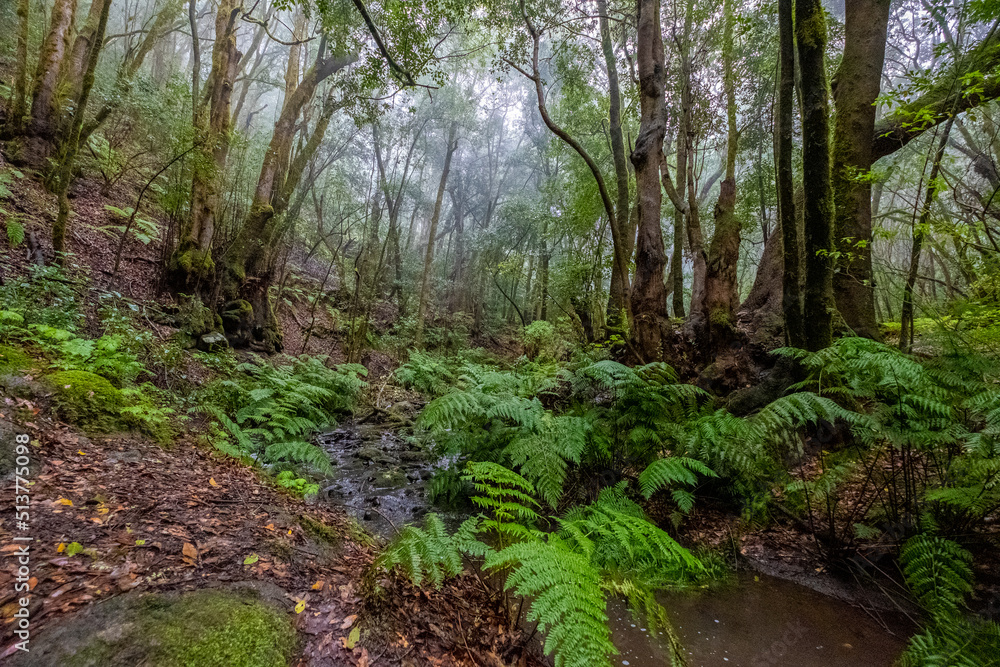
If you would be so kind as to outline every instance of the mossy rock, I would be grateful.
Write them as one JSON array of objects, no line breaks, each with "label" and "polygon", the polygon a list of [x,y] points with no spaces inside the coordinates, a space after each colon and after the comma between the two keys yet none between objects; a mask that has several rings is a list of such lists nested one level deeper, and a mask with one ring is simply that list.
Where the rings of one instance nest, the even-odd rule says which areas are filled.
[{"label": "mossy rock", "polygon": [[253,591],[203,590],[189,593],[124,595],[92,606],[31,638],[30,653],[17,655],[11,664],[18,667],[134,667],[287,667],[292,659],[297,643],[295,631],[287,613],[265,602]]},{"label": "mossy rock", "polygon": [[29,369],[32,365],[32,359],[25,353],[21,349],[6,345],[0,345],[0,371],[21,371]]},{"label": "mossy rock", "polygon": [[77,425],[87,431],[96,432],[109,432],[122,429],[120,411],[124,404],[121,392],[103,377],[86,371],[73,370],[54,373],[46,377],[46,381],[54,391],[53,402],[57,416],[66,421]]}]

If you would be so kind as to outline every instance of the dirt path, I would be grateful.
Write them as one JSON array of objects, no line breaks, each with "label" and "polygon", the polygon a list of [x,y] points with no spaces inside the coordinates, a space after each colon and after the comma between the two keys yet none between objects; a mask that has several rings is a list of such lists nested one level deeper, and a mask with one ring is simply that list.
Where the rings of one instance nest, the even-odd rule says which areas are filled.
[{"label": "dirt path", "polygon": [[[520,633],[507,627],[493,600],[474,577],[463,577],[438,592],[420,591],[394,581],[386,581],[387,594],[377,610],[362,601],[362,583],[375,551],[371,543],[341,512],[304,502],[266,485],[253,469],[182,439],[166,449],[130,435],[92,439],[38,415],[24,427],[39,443],[32,456],[39,464],[31,491],[32,579],[32,641],[44,640],[44,629],[84,606],[128,591],[188,590],[250,583],[293,614],[302,646],[297,665],[498,665],[530,661],[518,647]],[[8,562],[0,574],[0,613],[3,619],[0,658],[13,647],[12,614],[17,608],[13,571]],[[12,540],[14,495],[11,481],[0,491],[0,545],[5,556],[17,549]],[[35,410],[31,402],[7,398],[0,417]],[[353,649],[346,648],[353,627],[361,627],[361,639]]]}]

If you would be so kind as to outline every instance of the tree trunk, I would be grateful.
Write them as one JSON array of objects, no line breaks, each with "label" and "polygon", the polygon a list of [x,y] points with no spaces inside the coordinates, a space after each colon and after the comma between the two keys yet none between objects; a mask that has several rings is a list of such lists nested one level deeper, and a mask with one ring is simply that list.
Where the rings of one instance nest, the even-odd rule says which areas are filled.
[{"label": "tree trunk", "polygon": [[844,51],[834,82],[835,117],[833,147],[833,184],[835,195],[835,236],[838,246],[839,257],[834,286],[837,307],[845,323],[855,334],[869,338],[878,337],[875,313],[871,249],[872,235],[871,180],[865,177],[871,169],[876,107],[875,102],[879,94],[886,44],[886,34],[891,0],[846,0],[846,10]]},{"label": "tree trunk", "polygon": [[794,76],[794,45],[792,0],[778,0],[779,26],[779,78],[775,137],[776,182],[781,248],[783,261],[782,296],[781,300],[786,344],[791,347],[804,348],[806,344],[803,318],[801,260],[798,220],[795,209],[792,157]]},{"label": "tree trunk", "polygon": [[17,12],[18,24],[14,86],[14,95],[5,133],[9,136],[14,136],[21,132],[27,105],[27,54],[29,31],[30,0],[18,0]]},{"label": "tree trunk", "polygon": [[645,363],[663,358],[662,340],[664,328],[668,326],[664,274],[666,259],[660,221],[662,198],[660,166],[663,156],[666,116],[664,92],[664,56],[659,0],[639,0],[636,51],[640,93],[640,127],[631,159],[635,169],[639,217],[636,256],[636,272],[631,298],[635,347]]},{"label": "tree trunk", "polygon": [[53,249],[60,265],[66,248],[65,241],[70,211],[68,192],[79,147],[82,127],[88,101],[94,82],[96,68],[104,38],[112,0],[94,0],[101,3],[101,11],[99,15],[92,47],[88,55],[87,66],[84,73],[72,123],[67,136],[60,145],[59,168],[57,183],[57,193],[59,206],[56,220],[53,226]]},{"label": "tree trunk", "polygon": [[733,39],[732,30],[734,20],[731,0],[725,0],[723,10],[725,23],[722,49],[728,132],[725,177],[721,184],[719,197],[714,211],[715,229],[708,251],[702,300],[692,303],[692,314],[698,313],[696,319],[704,325],[696,334],[701,350],[709,355],[727,345],[736,334],[736,309],[738,305],[737,270],[742,225],[735,215],[736,193],[736,159],[738,151],[739,130],[737,125],[733,55],[732,50]]},{"label": "tree trunk", "polygon": [[621,94],[616,60],[608,21],[606,0],[597,0],[602,49],[609,83],[609,133],[616,178],[616,199],[615,216],[608,222],[618,230],[612,236],[621,239],[624,246],[621,253],[612,252],[611,282],[609,292],[607,323],[610,330],[620,330],[624,323],[623,314],[627,306],[629,286],[629,263],[633,249],[634,232],[630,221],[629,188],[630,181],[621,121]]},{"label": "tree trunk", "polygon": [[833,229],[834,205],[831,179],[828,94],[824,57],[827,34],[825,13],[820,0],[795,0],[795,32],[801,76],[804,202],[804,221],[806,276],[803,315],[808,324],[805,334],[807,349],[815,352],[832,344],[832,325],[835,306],[833,294]]},{"label": "tree trunk", "polygon": [[[673,243],[670,278],[672,286],[672,298],[673,314],[676,319],[685,317],[684,298],[683,267],[683,249],[685,233],[685,217],[684,208],[675,205],[673,235]],[[677,191],[679,199],[683,201],[686,193],[687,151],[687,138],[686,133],[682,127],[677,138]]]},{"label": "tree trunk", "polygon": [[449,130],[445,160],[433,211],[430,222],[422,276],[417,316],[414,344],[417,349],[421,348],[423,343],[424,321],[426,316],[430,290],[431,274],[437,230],[452,157],[458,145],[457,133],[458,123],[452,122]]},{"label": "tree trunk", "polygon": [[22,155],[26,163],[35,168],[43,168],[54,150],[62,115],[62,97],[59,90],[60,76],[64,61],[70,48],[72,25],[76,10],[76,0],[55,0],[52,8],[49,29],[42,44],[33,86],[30,119]]},{"label": "tree trunk", "polygon": [[99,25],[101,12],[104,3],[98,0],[91,3],[84,25],[77,31],[70,50],[68,60],[64,70],[64,94],[68,100],[75,101],[79,98],[83,79],[87,68],[88,58]]},{"label": "tree trunk", "polygon": [[[190,220],[182,232],[180,242],[170,262],[170,271],[176,285],[205,294],[214,277],[215,265],[212,256],[212,245],[220,199],[220,181],[226,167],[229,147],[230,103],[236,68],[240,56],[236,45],[235,24],[238,10],[234,0],[221,0],[215,22],[215,39],[212,56],[212,70],[207,83],[208,118],[199,102],[201,98],[198,91],[200,76],[197,68],[193,73],[193,95],[196,106],[193,110],[197,141],[200,145],[201,160],[197,162],[193,171]],[[194,58],[196,67],[200,59]],[[193,41],[199,40],[196,33]]]}]

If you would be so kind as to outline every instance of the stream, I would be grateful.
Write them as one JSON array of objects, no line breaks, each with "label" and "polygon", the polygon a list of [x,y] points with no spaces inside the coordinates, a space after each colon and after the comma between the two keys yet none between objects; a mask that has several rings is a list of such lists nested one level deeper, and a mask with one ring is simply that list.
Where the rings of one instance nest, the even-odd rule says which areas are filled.
[{"label": "stream", "polygon": [[[877,618],[860,608],[793,582],[763,575],[740,573],[733,584],[706,591],[664,593],[659,596],[671,619],[685,651],[689,667],[728,666],[761,667],[775,665],[802,667],[890,667],[903,649],[914,627],[901,616],[882,613]],[[403,524],[418,522],[429,512],[437,512],[451,529],[467,516],[433,507],[426,498],[426,488],[435,470],[447,466],[449,460],[432,457],[408,438],[383,424],[347,424],[317,437],[317,443],[327,451],[339,476],[319,494],[322,501],[344,507],[366,529],[389,540]],[[623,601],[610,600],[608,610],[613,639],[620,652],[613,663],[633,667],[669,665],[669,652],[661,631],[651,632],[633,619]]]}]

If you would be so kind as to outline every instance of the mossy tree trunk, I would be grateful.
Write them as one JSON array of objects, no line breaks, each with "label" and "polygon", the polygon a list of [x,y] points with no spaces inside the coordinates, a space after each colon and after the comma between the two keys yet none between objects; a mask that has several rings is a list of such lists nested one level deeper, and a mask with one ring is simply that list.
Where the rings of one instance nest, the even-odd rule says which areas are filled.
[{"label": "mossy tree trunk", "polygon": [[664,87],[664,54],[659,0],[639,0],[636,53],[640,98],[640,129],[630,158],[635,169],[638,206],[638,225],[635,278],[631,295],[634,347],[645,362],[662,359],[663,351],[663,333],[668,324],[664,275],[666,258],[660,220],[662,200],[661,169],[666,122]]},{"label": "mossy tree trunk", "polygon": [[[171,259],[170,270],[174,285],[207,296],[214,286],[215,266],[212,256],[212,245],[220,199],[221,179],[225,170],[229,151],[230,117],[230,101],[240,53],[237,48],[235,25],[239,10],[234,0],[221,0],[215,18],[215,39],[212,55],[212,66],[204,103],[199,92],[199,72],[194,70],[192,90],[195,106],[193,113],[196,132],[196,141],[200,144],[199,159],[195,161],[192,180],[190,220],[182,231],[180,241]],[[193,38],[196,43],[198,38],[196,33]]]},{"label": "mossy tree trunk", "polygon": [[90,94],[94,83],[97,64],[102,47],[112,0],[95,0],[101,7],[93,40],[88,56],[87,66],[84,72],[79,95],[75,107],[72,124],[61,142],[58,159],[59,167],[56,178],[58,202],[58,211],[56,220],[53,226],[53,248],[56,253],[57,262],[61,262],[66,246],[65,240],[69,221],[70,210],[68,192],[80,143],[82,127]]},{"label": "mossy tree trunk", "polygon": [[[335,106],[328,102],[312,136],[293,161],[291,156],[295,136],[300,126],[299,120],[306,105],[312,101],[321,82],[355,60],[354,56],[327,56],[321,43],[317,60],[285,99],[262,163],[249,213],[236,240],[227,251],[222,293],[227,303],[224,307],[223,320],[230,323],[226,315],[235,301],[243,311],[247,302],[252,308],[252,322],[241,321],[238,329],[248,328],[253,338],[263,343],[267,351],[279,351],[282,344],[281,332],[269,298],[269,291],[275,277],[276,250],[288,227],[283,215],[306,164],[318,148]],[[286,84],[297,78],[297,55],[292,53],[289,61]],[[239,338],[246,338],[241,331]]]},{"label": "mossy tree trunk", "polygon": [[419,295],[414,343],[418,349],[422,346],[425,321],[430,293],[431,272],[433,261],[437,230],[453,154],[456,150],[458,145],[457,133],[458,129],[458,122],[452,122],[449,129],[445,159],[432,215],[430,221]]},{"label": "mossy tree trunk", "polygon": [[835,236],[838,246],[838,265],[834,286],[837,307],[845,323],[855,334],[870,338],[877,338],[871,249],[872,235],[871,180],[867,177],[871,169],[876,107],[875,102],[879,94],[885,53],[890,0],[846,0],[846,11],[844,52],[834,82],[835,117],[833,147],[833,183],[835,195]]},{"label": "mossy tree trunk", "polygon": [[49,29],[42,43],[32,90],[32,100],[29,120],[21,156],[26,163],[34,168],[43,168],[54,152],[61,121],[60,74],[71,45],[71,36],[76,8],[76,0],[55,0],[51,11]]},{"label": "mossy tree trunk", "polygon": [[[686,208],[675,205],[673,231],[673,242],[670,279],[672,288],[672,302],[673,314],[676,319],[685,317],[683,271],[683,250],[685,234],[685,212]],[[687,139],[686,132],[682,130],[678,133],[676,145],[677,149],[677,175],[676,189],[680,202],[684,201],[686,195],[687,147]]]},{"label": "mossy tree trunk", "polygon": [[825,66],[825,49],[827,37],[826,16],[820,0],[795,0],[795,33],[801,76],[801,105],[803,148],[805,262],[806,266],[803,314],[806,324],[805,339],[807,349],[814,351],[828,347],[832,342],[833,321],[835,305],[833,292],[834,210],[833,192],[831,180],[828,89]]},{"label": "mossy tree trunk", "polygon": [[615,172],[617,192],[614,215],[608,222],[613,228],[612,241],[617,238],[622,246],[621,252],[613,252],[607,316],[608,330],[620,331],[625,323],[622,315],[626,310],[629,291],[629,263],[634,249],[635,229],[631,219],[629,188],[630,178],[622,128],[621,111],[621,93],[616,59],[610,30],[606,0],[597,0],[597,5],[602,48],[608,80],[609,110],[609,135]]},{"label": "mossy tree trunk", "polygon": [[21,132],[27,107],[27,56],[29,29],[30,0],[18,0],[17,10],[18,24],[13,98],[4,134],[11,138]]},{"label": "mossy tree trunk", "polygon": [[708,249],[704,286],[700,300],[692,303],[692,318],[703,325],[695,332],[698,346],[704,354],[710,355],[728,344],[736,334],[736,310],[738,303],[737,274],[741,233],[741,221],[735,216],[736,193],[736,161],[739,139],[735,91],[735,80],[733,56],[733,13],[732,0],[725,0],[723,10],[725,24],[722,49],[724,88],[727,110],[728,137],[724,177],[714,212],[715,229]]},{"label": "mossy tree trunk", "polygon": [[778,0],[779,44],[779,73],[775,136],[776,183],[782,264],[781,301],[786,345],[803,349],[806,343],[803,319],[801,255],[798,218],[796,214],[794,192],[794,176],[792,163],[793,135],[793,112],[795,79],[794,72],[794,45],[792,0]]}]

